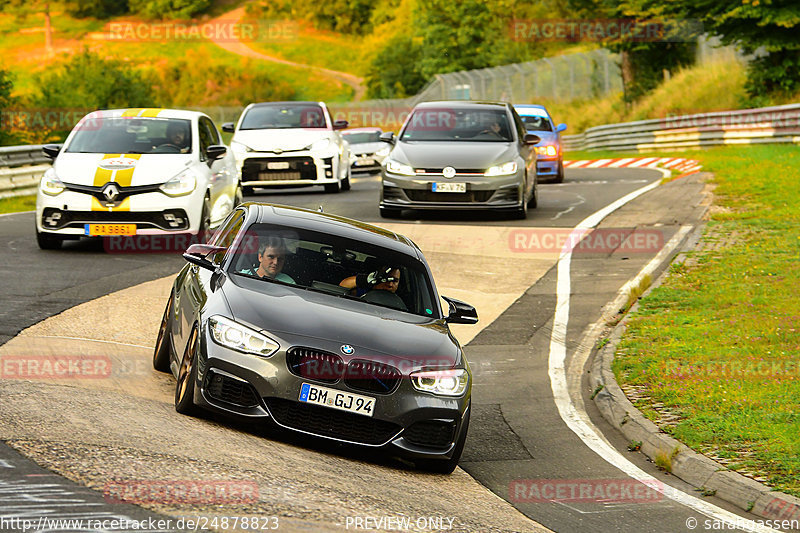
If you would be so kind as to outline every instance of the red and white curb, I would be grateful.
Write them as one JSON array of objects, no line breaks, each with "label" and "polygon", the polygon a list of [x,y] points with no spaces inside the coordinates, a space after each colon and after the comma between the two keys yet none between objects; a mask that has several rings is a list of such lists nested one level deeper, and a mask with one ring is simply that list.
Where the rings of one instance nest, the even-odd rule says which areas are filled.
[{"label": "red and white curb", "polygon": [[697,160],[681,158],[636,157],[638,158],[623,158],[607,159],[563,161],[564,168],[647,168],[663,167],[670,170],[679,171],[681,175],[685,175],[699,171],[702,167]]}]

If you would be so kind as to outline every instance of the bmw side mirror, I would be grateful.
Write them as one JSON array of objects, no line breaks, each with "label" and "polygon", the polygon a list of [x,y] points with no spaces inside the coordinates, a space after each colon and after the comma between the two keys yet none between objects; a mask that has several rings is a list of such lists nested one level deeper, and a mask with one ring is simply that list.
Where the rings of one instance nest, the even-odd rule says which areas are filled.
[{"label": "bmw side mirror", "polygon": [[206,148],[206,154],[209,160],[213,161],[222,157],[227,153],[227,147],[223,145],[211,145]]},{"label": "bmw side mirror", "polygon": [[47,144],[42,147],[42,150],[47,157],[54,160],[58,155],[63,147],[63,144]]},{"label": "bmw side mirror", "polygon": [[567,129],[567,125],[563,123],[560,123],[556,128],[556,132],[558,133],[566,130]]},{"label": "bmw side mirror", "polygon": [[383,142],[386,142],[390,144],[395,144],[395,136],[394,132],[385,132],[380,135],[379,140]]},{"label": "bmw side mirror", "polygon": [[333,122],[333,130],[342,130],[347,128],[349,124],[348,121],[344,120],[337,120]]},{"label": "bmw side mirror", "polygon": [[445,322],[456,324],[476,324],[478,321],[478,317],[476,309],[472,306],[462,301],[444,296],[441,297],[449,304],[449,310],[448,314],[445,318]]},{"label": "bmw side mirror", "polygon": [[217,266],[207,257],[210,255],[225,252],[228,248],[206,244],[192,244],[183,255],[184,259],[190,263],[212,271],[217,271]]},{"label": "bmw side mirror", "polygon": [[236,132],[235,131],[235,124],[232,122],[228,122],[222,124],[221,128],[223,132],[232,133]]},{"label": "bmw side mirror", "polygon": [[534,145],[539,143],[541,141],[540,137],[534,134],[528,133],[526,133],[522,141],[526,144],[530,144]]}]

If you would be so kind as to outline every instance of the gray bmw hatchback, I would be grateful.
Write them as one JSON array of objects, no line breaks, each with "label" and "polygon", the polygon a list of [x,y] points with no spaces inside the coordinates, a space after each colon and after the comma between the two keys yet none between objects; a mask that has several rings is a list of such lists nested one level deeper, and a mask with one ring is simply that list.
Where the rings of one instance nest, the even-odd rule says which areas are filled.
[{"label": "gray bmw hatchback", "polygon": [[382,134],[380,139],[394,146],[382,165],[382,187],[380,199],[380,214],[385,217],[399,216],[402,209],[468,209],[509,211],[519,218],[526,218],[529,207],[536,207],[538,199],[536,156],[534,145],[540,141],[538,136],[527,133],[519,116],[509,103],[458,101],[419,103],[408,116],[396,138],[393,132]]},{"label": "gray bmw hatchback", "polygon": [[188,263],[176,277],[161,323],[154,354],[154,368],[176,376],[175,407],[178,412],[192,415],[204,409],[272,422],[283,429],[382,451],[409,459],[424,469],[450,473],[456,466],[464,446],[469,421],[472,375],[460,345],[451,333],[448,323],[477,323],[476,309],[458,300],[443,297],[449,309],[443,310],[428,266],[419,248],[406,237],[362,222],[303,209],[249,202],[236,208],[207,244],[192,245],[184,255]]}]

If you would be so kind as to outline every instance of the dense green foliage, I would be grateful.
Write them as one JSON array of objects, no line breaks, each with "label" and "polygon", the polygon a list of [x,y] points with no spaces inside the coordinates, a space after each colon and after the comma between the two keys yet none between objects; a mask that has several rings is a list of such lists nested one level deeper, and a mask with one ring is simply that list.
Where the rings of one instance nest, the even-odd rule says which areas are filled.
[{"label": "dense green foliage", "polygon": [[38,90],[32,99],[35,105],[42,108],[84,108],[97,109],[121,107],[142,107],[151,105],[153,97],[152,89],[139,71],[121,61],[104,59],[91,51],[85,49],[56,68],[47,71],[36,78]]},{"label": "dense green foliage", "polygon": [[187,19],[202,12],[208,8],[211,4],[211,0],[128,0],[130,12],[140,14],[150,18],[173,19],[171,18]]},{"label": "dense green foliage", "polygon": [[758,52],[769,56],[752,62],[749,67],[747,88],[751,98],[766,94],[790,94],[800,88],[800,70],[797,65],[800,60],[800,41],[796,38],[800,27],[800,5],[794,0],[743,0],[739,2],[720,2],[716,0],[675,0],[655,6],[647,0],[626,0],[625,9],[643,16],[659,16],[702,21],[705,30],[721,37],[723,43],[739,45],[746,53]]},{"label": "dense green foliage", "polygon": [[[108,18],[129,13],[157,19],[188,19],[203,12],[209,8],[212,0],[68,0],[63,3],[68,13],[74,16],[83,17]],[[44,0],[0,0],[0,11],[11,12],[18,14],[24,14],[45,12],[46,7],[55,12],[55,2],[48,2]]]},{"label": "dense green foliage", "polygon": [[67,3],[67,12],[72,15],[78,17],[84,17],[107,18],[117,15],[124,14],[129,11],[128,0],[73,0]]},{"label": "dense green foliage", "polygon": [[392,39],[378,54],[370,65],[366,78],[368,91],[372,98],[402,98],[413,95],[420,91],[426,83],[426,79],[418,69],[423,54],[422,47],[411,38],[404,35],[399,35]]},{"label": "dense green foliage", "polygon": [[[12,96],[13,84],[11,76],[8,71],[0,69],[0,117],[12,105],[13,101]],[[0,129],[0,145],[5,144],[9,138],[5,127],[0,128]],[[5,121],[0,121],[1,123]]]},{"label": "dense green foliage", "polygon": [[377,3],[370,0],[332,0],[321,2],[314,0],[270,0],[255,3],[250,10],[256,12],[261,16],[272,19],[299,19],[311,21],[317,28],[351,34],[358,34],[370,31],[372,13]]}]

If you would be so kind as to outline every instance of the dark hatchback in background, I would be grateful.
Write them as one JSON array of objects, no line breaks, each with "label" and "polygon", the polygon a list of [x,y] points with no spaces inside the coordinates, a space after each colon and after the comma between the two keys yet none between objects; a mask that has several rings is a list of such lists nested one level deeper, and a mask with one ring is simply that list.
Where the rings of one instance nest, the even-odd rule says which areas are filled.
[{"label": "dark hatchback in background", "polygon": [[522,120],[510,104],[492,102],[444,101],[418,104],[407,118],[396,138],[392,132],[383,135],[381,139],[394,145],[382,166],[382,186],[379,210],[384,217],[399,216],[402,209],[441,210],[446,209],[493,210],[508,211],[521,218],[526,218],[529,207],[536,207],[538,198],[535,144],[540,140],[538,136],[526,133]]},{"label": "dark hatchback in background", "polygon": [[536,144],[536,151],[538,156],[537,169],[540,182],[548,181],[559,183],[564,181],[563,150],[561,133],[567,129],[567,125],[562,123],[556,126],[552,118],[544,106],[538,105],[517,105],[513,106],[520,116],[528,133],[534,134],[540,137],[540,142]]},{"label": "dark hatchback in background", "polygon": [[[428,266],[418,246],[403,236],[358,221],[291,207],[246,202],[235,210],[208,244],[193,245],[184,256],[190,262],[178,274],[167,303],[154,352],[154,367],[177,377],[175,405],[180,413],[193,414],[201,408],[257,420],[270,420],[284,429],[382,451],[414,461],[418,467],[450,473],[457,464],[465,442],[470,415],[471,373],[459,342],[451,334],[448,323],[477,323],[475,308],[445,296],[450,310],[443,310]],[[282,263],[270,277],[258,276],[264,260]],[[356,275],[353,287],[344,282]]]}]

